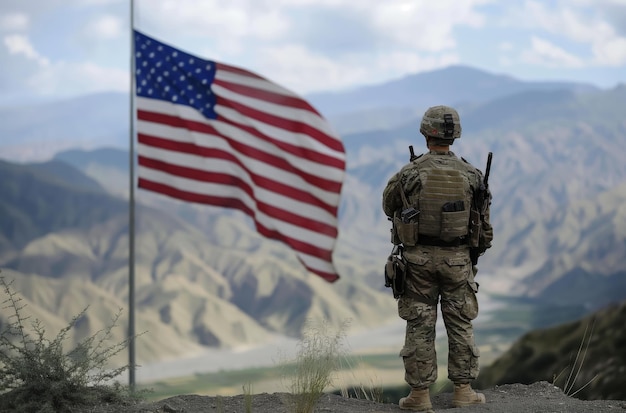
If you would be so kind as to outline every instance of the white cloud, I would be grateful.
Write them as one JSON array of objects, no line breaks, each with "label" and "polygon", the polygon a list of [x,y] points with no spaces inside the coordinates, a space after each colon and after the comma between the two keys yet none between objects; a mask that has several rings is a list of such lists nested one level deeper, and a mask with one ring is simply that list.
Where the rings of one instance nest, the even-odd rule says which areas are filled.
[{"label": "white cloud", "polygon": [[100,91],[128,91],[130,86],[129,70],[103,67],[90,62],[80,62],[52,61],[37,51],[26,36],[15,34],[4,36],[3,41],[10,55],[23,56],[36,64],[37,71],[24,81],[35,95],[61,95],[90,93]]},{"label": "white cloud", "polygon": [[347,68],[337,61],[324,56],[314,54],[300,45],[289,45],[278,47],[268,48],[260,53],[259,66],[258,70],[261,74],[279,82],[284,86],[301,94],[316,90],[340,87],[352,81],[361,80],[367,76],[367,71],[366,67],[355,66]]},{"label": "white cloud", "polygon": [[74,0],[77,4],[86,6],[91,5],[106,5],[119,3],[129,1],[127,0]]},{"label": "white cloud", "polygon": [[504,41],[504,42],[499,43],[498,48],[502,51],[508,52],[514,49],[514,45],[510,42],[508,42]]},{"label": "white cloud", "polygon": [[578,57],[565,51],[547,40],[534,36],[531,39],[531,49],[522,53],[522,60],[528,63],[552,67],[565,67],[570,68],[583,66],[584,62]]},{"label": "white cloud", "polygon": [[523,15],[525,23],[558,37],[562,37],[570,41],[588,46],[591,57],[588,61],[588,65],[603,66],[618,66],[626,63],[626,37],[620,35],[618,31],[602,15],[600,6],[626,5],[626,0],[600,0],[592,2],[588,0],[580,0],[573,2],[562,1],[557,5],[551,8],[538,1],[529,0],[524,3]]},{"label": "white cloud", "polygon": [[130,90],[130,81],[128,71],[112,68],[107,68],[88,62],[77,63],[60,61],[52,64],[41,70],[35,75],[28,79],[29,86],[34,90],[43,95],[54,95],[81,94],[105,91],[120,91],[122,92]]},{"label": "white cloud", "polygon": [[[527,70],[523,62],[533,64],[533,73],[540,75],[545,67],[562,67],[564,76],[582,76],[582,69],[610,65],[616,73],[626,62],[626,18],[621,18],[626,0],[517,0],[513,1],[477,0],[290,0],[135,0],[135,26],[147,34],[200,56],[243,66],[269,77],[299,93],[350,87],[366,83],[377,83],[408,74],[456,64],[477,62],[485,68],[499,64],[511,73]],[[35,68],[42,72],[28,80],[35,91],[50,93],[85,93],[97,90],[127,90],[128,84],[125,51],[129,0],[21,0],[0,5],[0,38],[6,51],[2,59],[12,59],[4,72],[21,76],[20,84]],[[527,50],[519,52],[527,38]],[[566,73],[566,68],[577,68],[576,72]]]},{"label": "white cloud", "polygon": [[157,2],[143,0],[136,3],[140,6],[146,7],[138,7],[136,22],[141,26],[144,21],[151,25],[164,28],[165,32],[170,31],[177,32],[184,26],[186,35],[196,35],[211,36],[219,43],[222,39],[226,39],[230,42],[241,41],[246,38],[257,40],[271,40],[286,34],[288,28],[287,17],[277,8],[263,8],[253,1],[238,0],[226,1],[188,0],[182,2],[178,0],[164,0]]},{"label": "white cloud", "polygon": [[30,21],[28,15],[21,13],[10,13],[0,16],[0,30],[11,31],[21,31],[26,30],[29,26]]},{"label": "white cloud", "polygon": [[40,66],[44,67],[49,65],[49,60],[37,52],[27,37],[23,35],[15,34],[11,35],[8,35],[3,38],[3,41],[8,50],[11,55],[22,55],[29,59],[37,62]]},{"label": "white cloud", "polygon": [[[224,41],[231,46],[239,42],[248,41],[256,42],[260,40],[277,41],[288,38],[291,30],[298,30],[293,15],[307,13],[307,7],[325,8],[362,17],[381,37],[390,39],[396,48],[401,45],[427,51],[440,51],[454,48],[456,44],[452,30],[457,26],[479,27],[485,24],[485,17],[475,11],[476,6],[489,3],[493,0],[467,0],[460,2],[453,0],[441,0],[434,2],[407,0],[363,0],[359,1],[337,0],[233,0],[227,1],[185,0],[162,0],[157,3],[143,0],[138,2],[137,22],[140,27],[145,23],[151,26],[166,28],[171,31],[184,27],[187,35],[211,35],[219,43]],[[320,30],[324,29],[323,22],[320,22]]]},{"label": "white cloud", "polygon": [[620,66],[626,63],[626,37],[614,37],[604,42],[600,43],[596,43],[591,47],[597,63],[609,66]]},{"label": "white cloud", "polygon": [[436,52],[452,49],[456,46],[456,40],[453,34],[453,29],[458,26],[481,27],[485,22],[484,17],[474,10],[476,6],[488,2],[483,0],[465,1],[461,2],[450,0],[440,0],[435,2],[395,1],[376,2],[369,10],[369,16],[382,37],[387,34],[398,44],[402,44],[422,50]]},{"label": "white cloud", "polygon": [[[234,64],[247,65],[263,74],[272,74],[273,78],[301,93],[378,81],[459,62],[454,29],[459,26],[478,28],[486,23],[485,17],[475,10],[477,6],[489,3],[493,0],[441,0],[434,2],[407,0],[215,0],[162,0],[157,3],[147,0],[138,0],[137,27],[149,34],[192,53]],[[341,37],[344,32],[355,47],[326,54],[327,44],[298,27],[301,22],[318,26],[319,31],[331,31]],[[314,22],[307,20],[331,15],[350,16],[345,22],[354,21],[357,26],[327,27],[328,21]],[[187,36],[208,39],[200,49]],[[372,36],[359,45],[355,33]],[[369,40],[376,40],[377,44],[364,44]]]},{"label": "white cloud", "polygon": [[343,89],[353,86],[380,82],[403,75],[407,73],[434,69],[443,67],[460,62],[458,56],[453,53],[424,57],[416,53],[397,51],[384,52],[373,58],[355,55],[343,60],[339,60],[313,53],[299,45],[291,45],[262,50],[259,56],[257,72],[264,75],[271,74],[270,78],[281,83],[286,87],[301,94],[322,90]]},{"label": "white cloud", "polygon": [[119,17],[112,15],[102,15],[88,24],[86,30],[87,35],[96,37],[100,39],[109,39],[116,38],[124,34],[127,29],[123,26],[123,22]]}]

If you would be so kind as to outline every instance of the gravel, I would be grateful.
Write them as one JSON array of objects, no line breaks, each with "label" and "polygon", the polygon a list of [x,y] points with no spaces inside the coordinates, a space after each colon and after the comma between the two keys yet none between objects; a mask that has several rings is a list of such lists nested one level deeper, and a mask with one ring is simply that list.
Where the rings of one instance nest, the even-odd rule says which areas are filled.
[{"label": "gravel", "polygon": [[[626,412],[626,401],[608,400],[585,401],[567,396],[558,388],[547,382],[538,382],[531,385],[512,384],[499,386],[486,390],[481,390],[487,398],[487,404],[462,408],[463,412],[536,413],[581,413],[604,412]],[[181,395],[154,402],[128,406],[113,405],[96,407],[81,411],[85,413],[238,413],[246,412],[257,413],[293,413],[290,394],[284,393],[263,393],[251,395],[251,409],[246,410],[246,397],[242,395],[225,397],[219,396]],[[314,408],[314,412],[322,413],[406,412],[394,404],[380,403],[359,399],[346,398],[336,395],[324,394]],[[453,408],[451,404],[452,393],[442,393],[432,397],[434,412],[460,412],[459,408]]]}]

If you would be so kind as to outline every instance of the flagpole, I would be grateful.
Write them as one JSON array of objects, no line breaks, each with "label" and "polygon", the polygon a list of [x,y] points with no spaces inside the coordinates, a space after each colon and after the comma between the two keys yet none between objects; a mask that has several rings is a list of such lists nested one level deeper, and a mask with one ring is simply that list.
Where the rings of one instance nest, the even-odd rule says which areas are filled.
[{"label": "flagpole", "polygon": [[135,389],[135,312],[135,201],[134,158],[134,142],[135,138],[134,119],[135,115],[134,110],[135,78],[134,15],[134,0],[130,0],[130,91],[130,135],[129,158],[129,257],[128,261],[129,269],[128,292],[129,317],[128,322],[129,378],[129,386],[132,393]]}]

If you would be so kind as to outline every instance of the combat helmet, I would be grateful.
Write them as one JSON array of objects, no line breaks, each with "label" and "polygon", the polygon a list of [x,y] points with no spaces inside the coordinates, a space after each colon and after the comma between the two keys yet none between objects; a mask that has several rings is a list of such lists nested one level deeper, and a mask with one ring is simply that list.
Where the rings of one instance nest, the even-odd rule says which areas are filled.
[{"label": "combat helmet", "polygon": [[451,145],[455,139],[461,138],[461,130],[460,118],[457,111],[453,108],[447,106],[439,105],[427,109],[423,116],[420,127],[420,131],[426,138],[434,138],[442,143]]}]

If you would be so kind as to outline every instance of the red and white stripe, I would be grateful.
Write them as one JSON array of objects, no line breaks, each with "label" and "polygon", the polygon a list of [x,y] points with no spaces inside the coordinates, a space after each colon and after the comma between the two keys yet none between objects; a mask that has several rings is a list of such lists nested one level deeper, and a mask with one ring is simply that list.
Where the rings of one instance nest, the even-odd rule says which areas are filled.
[{"label": "red and white stripe", "polygon": [[337,213],[345,170],[345,155],[342,143],[322,116],[304,100],[284,88],[243,69],[217,63],[217,68],[212,90],[217,97],[216,105],[217,119],[209,120],[191,107],[155,99],[136,97],[137,123],[138,180],[139,187],[183,200],[240,209],[252,217],[259,233],[267,237],[283,241],[296,251],[298,257],[307,269],[329,281],[339,278],[332,262],[332,254],[337,236]]}]

